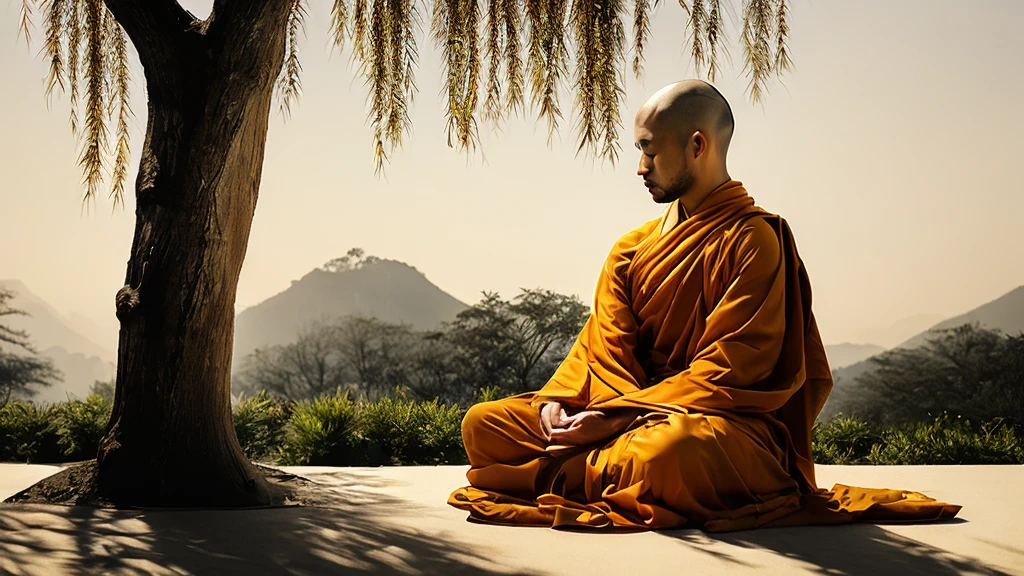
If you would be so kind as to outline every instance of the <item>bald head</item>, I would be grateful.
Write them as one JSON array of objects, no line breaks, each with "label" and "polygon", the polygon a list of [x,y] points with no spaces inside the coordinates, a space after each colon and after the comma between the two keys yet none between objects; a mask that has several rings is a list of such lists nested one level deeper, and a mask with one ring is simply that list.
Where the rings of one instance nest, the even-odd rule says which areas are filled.
[{"label": "bald head", "polygon": [[699,80],[685,80],[664,87],[649,98],[639,110],[637,116],[638,123],[642,117],[658,131],[664,131],[676,134],[685,142],[697,131],[703,132],[723,159],[726,155],[734,128],[734,121],[731,108],[722,94],[715,88],[706,82]]},{"label": "bald head", "polygon": [[687,210],[699,204],[700,200],[721,184],[729,180],[726,158],[734,127],[733,115],[729,104],[719,91],[706,82],[699,80],[686,80],[669,85],[652,95],[637,112],[634,127],[635,145],[641,153],[638,172],[656,202],[670,202],[678,199]]}]

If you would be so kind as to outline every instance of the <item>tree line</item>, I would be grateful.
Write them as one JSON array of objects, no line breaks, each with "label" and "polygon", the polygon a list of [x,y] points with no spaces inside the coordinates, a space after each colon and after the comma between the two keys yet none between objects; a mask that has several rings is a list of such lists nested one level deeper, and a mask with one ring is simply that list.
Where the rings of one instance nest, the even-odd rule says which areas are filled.
[{"label": "tree line", "polygon": [[882,425],[904,424],[929,421],[944,411],[979,423],[1002,417],[1019,429],[1024,428],[1024,330],[1017,335],[1005,334],[998,330],[985,328],[976,323],[934,331],[924,344],[911,348],[897,348],[869,358],[870,369],[849,381],[838,380],[826,407],[828,416],[842,413]]},{"label": "tree line", "polygon": [[[374,402],[400,389],[416,398],[468,406],[478,400],[540,389],[565,357],[591,311],[579,298],[541,289],[525,289],[510,301],[486,290],[482,300],[436,330],[427,331],[357,315],[308,323],[291,344],[259,348],[243,360],[243,369],[232,377],[233,392],[252,396],[263,390],[282,399],[300,401],[347,389],[357,399]],[[933,421],[942,412],[980,423],[1002,418],[1018,428],[1024,427],[1024,331],[1014,336],[971,323],[957,327],[934,331],[923,346],[890,350],[870,358],[868,370],[848,381],[839,378],[819,420],[826,421],[838,415],[852,416],[884,426]],[[14,293],[0,287],[0,405],[17,397],[31,399],[38,387],[54,385],[63,378],[50,359],[38,355],[27,332],[11,329],[3,317],[26,313],[10,306]],[[96,383],[111,397],[112,382]]]},{"label": "tree line", "polygon": [[310,399],[339,389],[348,390],[357,398],[372,402],[400,388],[423,400],[433,399],[467,406],[482,396],[512,395],[541,388],[564,358],[589,316],[589,309],[577,296],[567,296],[543,289],[524,289],[511,300],[502,299],[498,293],[484,291],[482,300],[436,330],[416,330],[407,324],[395,324],[359,314],[307,323],[299,332],[296,340],[289,344],[258,348],[244,359],[242,369],[232,378],[234,392],[252,395],[262,390],[289,400]]}]

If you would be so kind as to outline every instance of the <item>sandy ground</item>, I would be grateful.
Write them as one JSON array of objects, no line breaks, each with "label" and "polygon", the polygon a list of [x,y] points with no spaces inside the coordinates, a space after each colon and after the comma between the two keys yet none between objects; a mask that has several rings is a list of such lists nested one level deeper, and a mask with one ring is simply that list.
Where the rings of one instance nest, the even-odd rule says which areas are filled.
[{"label": "sandy ground", "polygon": [[[619,574],[745,573],[754,569],[759,574],[1024,574],[1024,466],[909,466],[875,467],[821,465],[817,467],[819,484],[831,488],[832,483],[917,490],[935,498],[963,505],[958,519],[940,524],[871,525],[777,528],[718,534],[692,530],[615,534],[485,525],[467,521],[467,514],[445,504],[451,490],[465,483],[464,466],[364,468],[290,467],[291,471],[331,485],[344,496],[339,509],[293,508],[255,510],[137,511],[39,505],[0,505],[0,574],[365,574]],[[0,500],[59,470],[53,466],[0,464]]]}]

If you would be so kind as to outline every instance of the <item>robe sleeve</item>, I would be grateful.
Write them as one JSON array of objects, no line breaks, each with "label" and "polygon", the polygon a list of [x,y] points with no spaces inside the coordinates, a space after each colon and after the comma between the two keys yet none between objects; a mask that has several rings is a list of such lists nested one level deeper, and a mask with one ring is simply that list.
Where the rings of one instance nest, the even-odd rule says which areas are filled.
[{"label": "robe sleeve", "polygon": [[647,381],[643,367],[633,354],[637,343],[638,325],[632,309],[627,271],[641,241],[650,234],[652,227],[659,221],[653,221],[624,235],[615,243],[606,259],[597,282],[592,312],[560,366],[531,402],[533,406],[556,400],[568,406],[583,408],[597,400],[620,396],[631,391],[639,390]]},{"label": "robe sleeve", "polygon": [[656,383],[592,404],[594,409],[637,408],[655,411],[679,412],[707,410],[738,412],[771,412],[784,405],[794,391],[790,385],[779,385],[771,377],[778,362],[786,329],[786,270],[779,236],[763,218],[758,217],[746,221],[723,246],[717,263],[706,262],[705,301],[709,310],[695,356],[687,368]]}]

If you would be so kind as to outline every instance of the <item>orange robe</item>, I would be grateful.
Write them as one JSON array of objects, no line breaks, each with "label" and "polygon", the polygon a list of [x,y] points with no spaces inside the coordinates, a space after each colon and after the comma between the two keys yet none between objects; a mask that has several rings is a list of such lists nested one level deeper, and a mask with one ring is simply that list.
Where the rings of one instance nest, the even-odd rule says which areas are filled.
[{"label": "orange robe", "polygon": [[[652,529],[692,526],[714,531],[806,524],[831,524],[855,521],[917,521],[953,518],[961,506],[936,501],[918,492],[835,485],[830,491],[817,488],[811,451],[811,427],[834,383],[812,311],[810,284],[787,221],[756,206],[740,182],[731,181],[714,190],[685,220],[661,234],[662,216],[622,236],[612,248],[597,283],[593,311],[565,359],[542,390],[473,406],[463,420],[463,440],[470,460],[469,486],[455,490],[447,502],[481,521],[538,526],[626,527]],[[550,451],[539,424],[539,406],[555,399],[570,407],[604,410],[634,409],[638,415],[622,434],[596,444]]]}]

